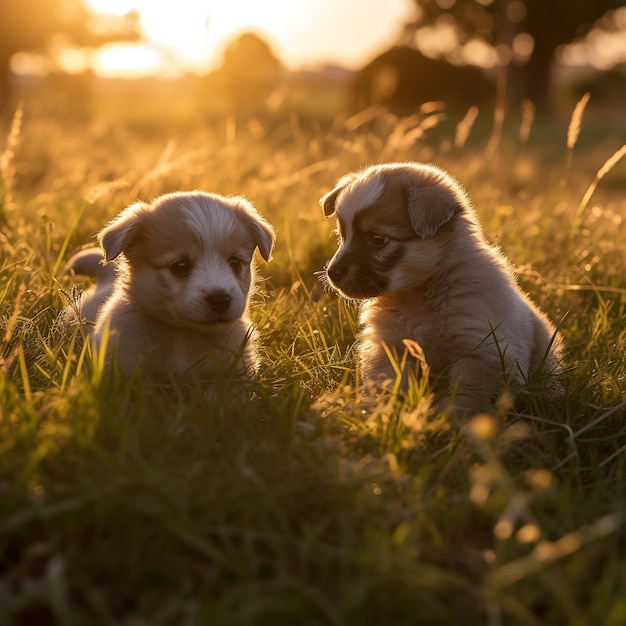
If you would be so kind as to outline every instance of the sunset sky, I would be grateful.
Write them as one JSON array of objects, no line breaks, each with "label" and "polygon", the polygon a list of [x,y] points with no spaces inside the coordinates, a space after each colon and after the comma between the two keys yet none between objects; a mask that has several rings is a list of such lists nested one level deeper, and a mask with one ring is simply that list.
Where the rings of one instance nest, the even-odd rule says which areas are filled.
[{"label": "sunset sky", "polygon": [[415,4],[410,0],[212,0],[177,0],[173,3],[150,0],[87,0],[98,12],[123,14],[130,10],[138,10],[146,42],[141,44],[109,46],[99,52],[94,62],[97,71],[104,75],[137,75],[154,72],[175,73],[181,69],[205,71],[218,63],[224,43],[243,31],[254,30],[268,41],[286,66],[292,68],[315,65],[330,62],[355,67],[396,41],[404,23],[412,17]]}]

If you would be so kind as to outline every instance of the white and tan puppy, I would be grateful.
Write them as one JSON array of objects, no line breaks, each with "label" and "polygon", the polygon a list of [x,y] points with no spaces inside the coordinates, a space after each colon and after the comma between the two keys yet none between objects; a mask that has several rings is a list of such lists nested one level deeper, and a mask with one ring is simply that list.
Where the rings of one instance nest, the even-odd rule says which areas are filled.
[{"label": "white and tan puppy", "polygon": [[[275,239],[274,229],[258,213],[248,201],[240,197],[227,197],[197,191],[174,193],[157,198],[152,204],[139,202],[126,208],[97,235],[103,252],[91,250],[79,252],[69,263],[74,272],[93,275],[99,253],[104,263],[94,289],[88,292],[80,310],[87,319],[97,309],[93,338],[96,344],[106,346],[108,362],[115,355],[122,370],[127,374],[138,367],[159,377],[177,380],[192,378],[210,379],[233,373],[244,375],[253,373],[257,367],[254,332],[247,311],[254,280],[253,254],[256,248],[265,261],[269,260]],[[110,261],[115,261],[115,276],[106,271]]]},{"label": "white and tan puppy", "polygon": [[[362,300],[358,349],[362,376],[367,383],[378,384],[396,376],[387,351],[400,363],[405,349],[404,340],[414,341],[421,347],[435,384],[441,392],[454,392],[458,409],[463,415],[486,409],[494,393],[505,378],[522,384],[536,369],[551,373],[559,368],[560,338],[547,319],[518,287],[511,269],[502,254],[486,242],[466,192],[454,179],[437,167],[415,163],[374,165],[340,179],[335,188],[320,200],[326,217],[336,213],[340,246],[326,268],[326,276],[331,285],[346,298]],[[407,368],[403,373],[404,386],[412,374]]]}]

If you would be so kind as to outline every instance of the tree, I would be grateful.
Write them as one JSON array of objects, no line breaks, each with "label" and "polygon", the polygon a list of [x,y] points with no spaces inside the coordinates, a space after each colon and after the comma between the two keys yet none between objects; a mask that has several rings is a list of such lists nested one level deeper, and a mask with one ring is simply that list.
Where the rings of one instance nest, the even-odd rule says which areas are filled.
[{"label": "tree", "polygon": [[407,46],[395,46],[376,57],[356,73],[352,86],[353,107],[357,112],[371,106],[383,106],[400,115],[408,115],[415,112],[417,107],[423,103],[436,101],[445,102],[447,111],[462,114],[466,113],[470,106],[478,106],[482,109],[493,103],[495,94],[494,81],[487,77],[478,67],[459,67],[440,60],[428,58],[415,48]]},{"label": "tree", "polygon": [[408,32],[418,36],[420,27],[440,25],[442,20],[455,25],[460,45],[478,37],[503,51],[514,49],[515,41],[521,42],[520,35],[532,44],[526,46],[529,54],[511,55],[509,70],[509,96],[514,102],[526,98],[530,99],[540,108],[545,108],[549,103],[552,70],[555,59],[555,54],[559,47],[585,35],[595,23],[609,11],[624,6],[623,0],[414,0],[418,9],[418,20],[408,25]]},{"label": "tree", "polygon": [[21,51],[44,51],[55,36],[63,35],[75,45],[97,47],[111,41],[138,38],[137,14],[131,12],[111,30],[106,29],[101,32],[95,27],[94,17],[80,0],[1,0],[0,5],[0,107],[8,100],[10,93],[10,63],[12,55]]},{"label": "tree", "polygon": [[229,105],[235,113],[246,114],[265,105],[268,97],[278,84],[283,65],[266,41],[254,33],[246,32],[237,37],[228,44],[224,51],[220,68],[216,71],[216,77],[229,100]]}]

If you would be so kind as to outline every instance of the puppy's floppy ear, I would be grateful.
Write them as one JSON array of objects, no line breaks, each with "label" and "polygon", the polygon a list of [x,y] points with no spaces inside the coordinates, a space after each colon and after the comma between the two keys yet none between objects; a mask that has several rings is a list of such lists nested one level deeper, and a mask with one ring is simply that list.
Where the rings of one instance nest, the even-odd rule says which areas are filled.
[{"label": "puppy's floppy ear", "polygon": [[345,185],[335,187],[331,192],[324,195],[320,200],[320,205],[323,210],[324,216],[327,217],[331,216],[335,211],[335,205],[337,197],[343,189]]},{"label": "puppy's floppy ear", "polygon": [[324,216],[327,217],[331,216],[335,211],[335,206],[337,198],[340,193],[356,176],[353,172],[341,178],[337,183],[334,189],[320,198],[320,205],[323,210]]},{"label": "puppy's floppy ear", "polygon": [[111,261],[118,257],[130,244],[133,239],[137,234],[139,226],[149,206],[142,202],[138,202],[129,206],[124,210],[97,234],[97,238],[104,253],[104,263]]},{"label": "puppy's floppy ear", "polygon": [[454,187],[454,183],[446,178],[435,181],[428,181],[425,186],[423,179],[415,184],[409,183],[406,189],[406,194],[409,218],[414,231],[422,238],[426,238],[435,234],[440,227],[449,222],[460,213],[465,203],[462,192]]},{"label": "puppy's floppy ear", "polygon": [[267,221],[259,216],[258,216],[253,221],[253,225],[256,237],[255,237],[254,241],[263,259],[267,262],[269,262],[275,241],[275,230]]},{"label": "puppy's floppy ear", "polygon": [[276,237],[274,227],[262,217],[251,203],[243,198],[238,198],[239,206],[243,211],[243,218],[251,234],[252,241],[265,261],[269,262]]}]

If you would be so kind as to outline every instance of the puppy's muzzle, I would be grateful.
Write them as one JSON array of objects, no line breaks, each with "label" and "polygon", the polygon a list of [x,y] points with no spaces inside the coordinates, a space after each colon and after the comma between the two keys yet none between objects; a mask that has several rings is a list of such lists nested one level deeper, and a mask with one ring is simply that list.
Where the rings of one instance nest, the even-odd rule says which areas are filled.
[{"label": "puppy's muzzle", "polygon": [[326,271],[328,277],[332,283],[336,285],[344,278],[345,272],[342,268],[338,263],[332,263],[327,266]]},{"label": "puppy's muzzle", "polygon": [[225,313],[230,307],[233,298],[227,293],[222,291],[207,293],[206,300],[212,312],[220,315]]},{"label": "puppy's muzzle", "polygon": [[345,255],[333,258],[326,267],[326,275],[330,284],[343,295],[349,298],[360,299],[376,297],[384,290],[387,279],[384,275],[377,273],[374,268],[366,266],[364,262],[352,255]]}]

